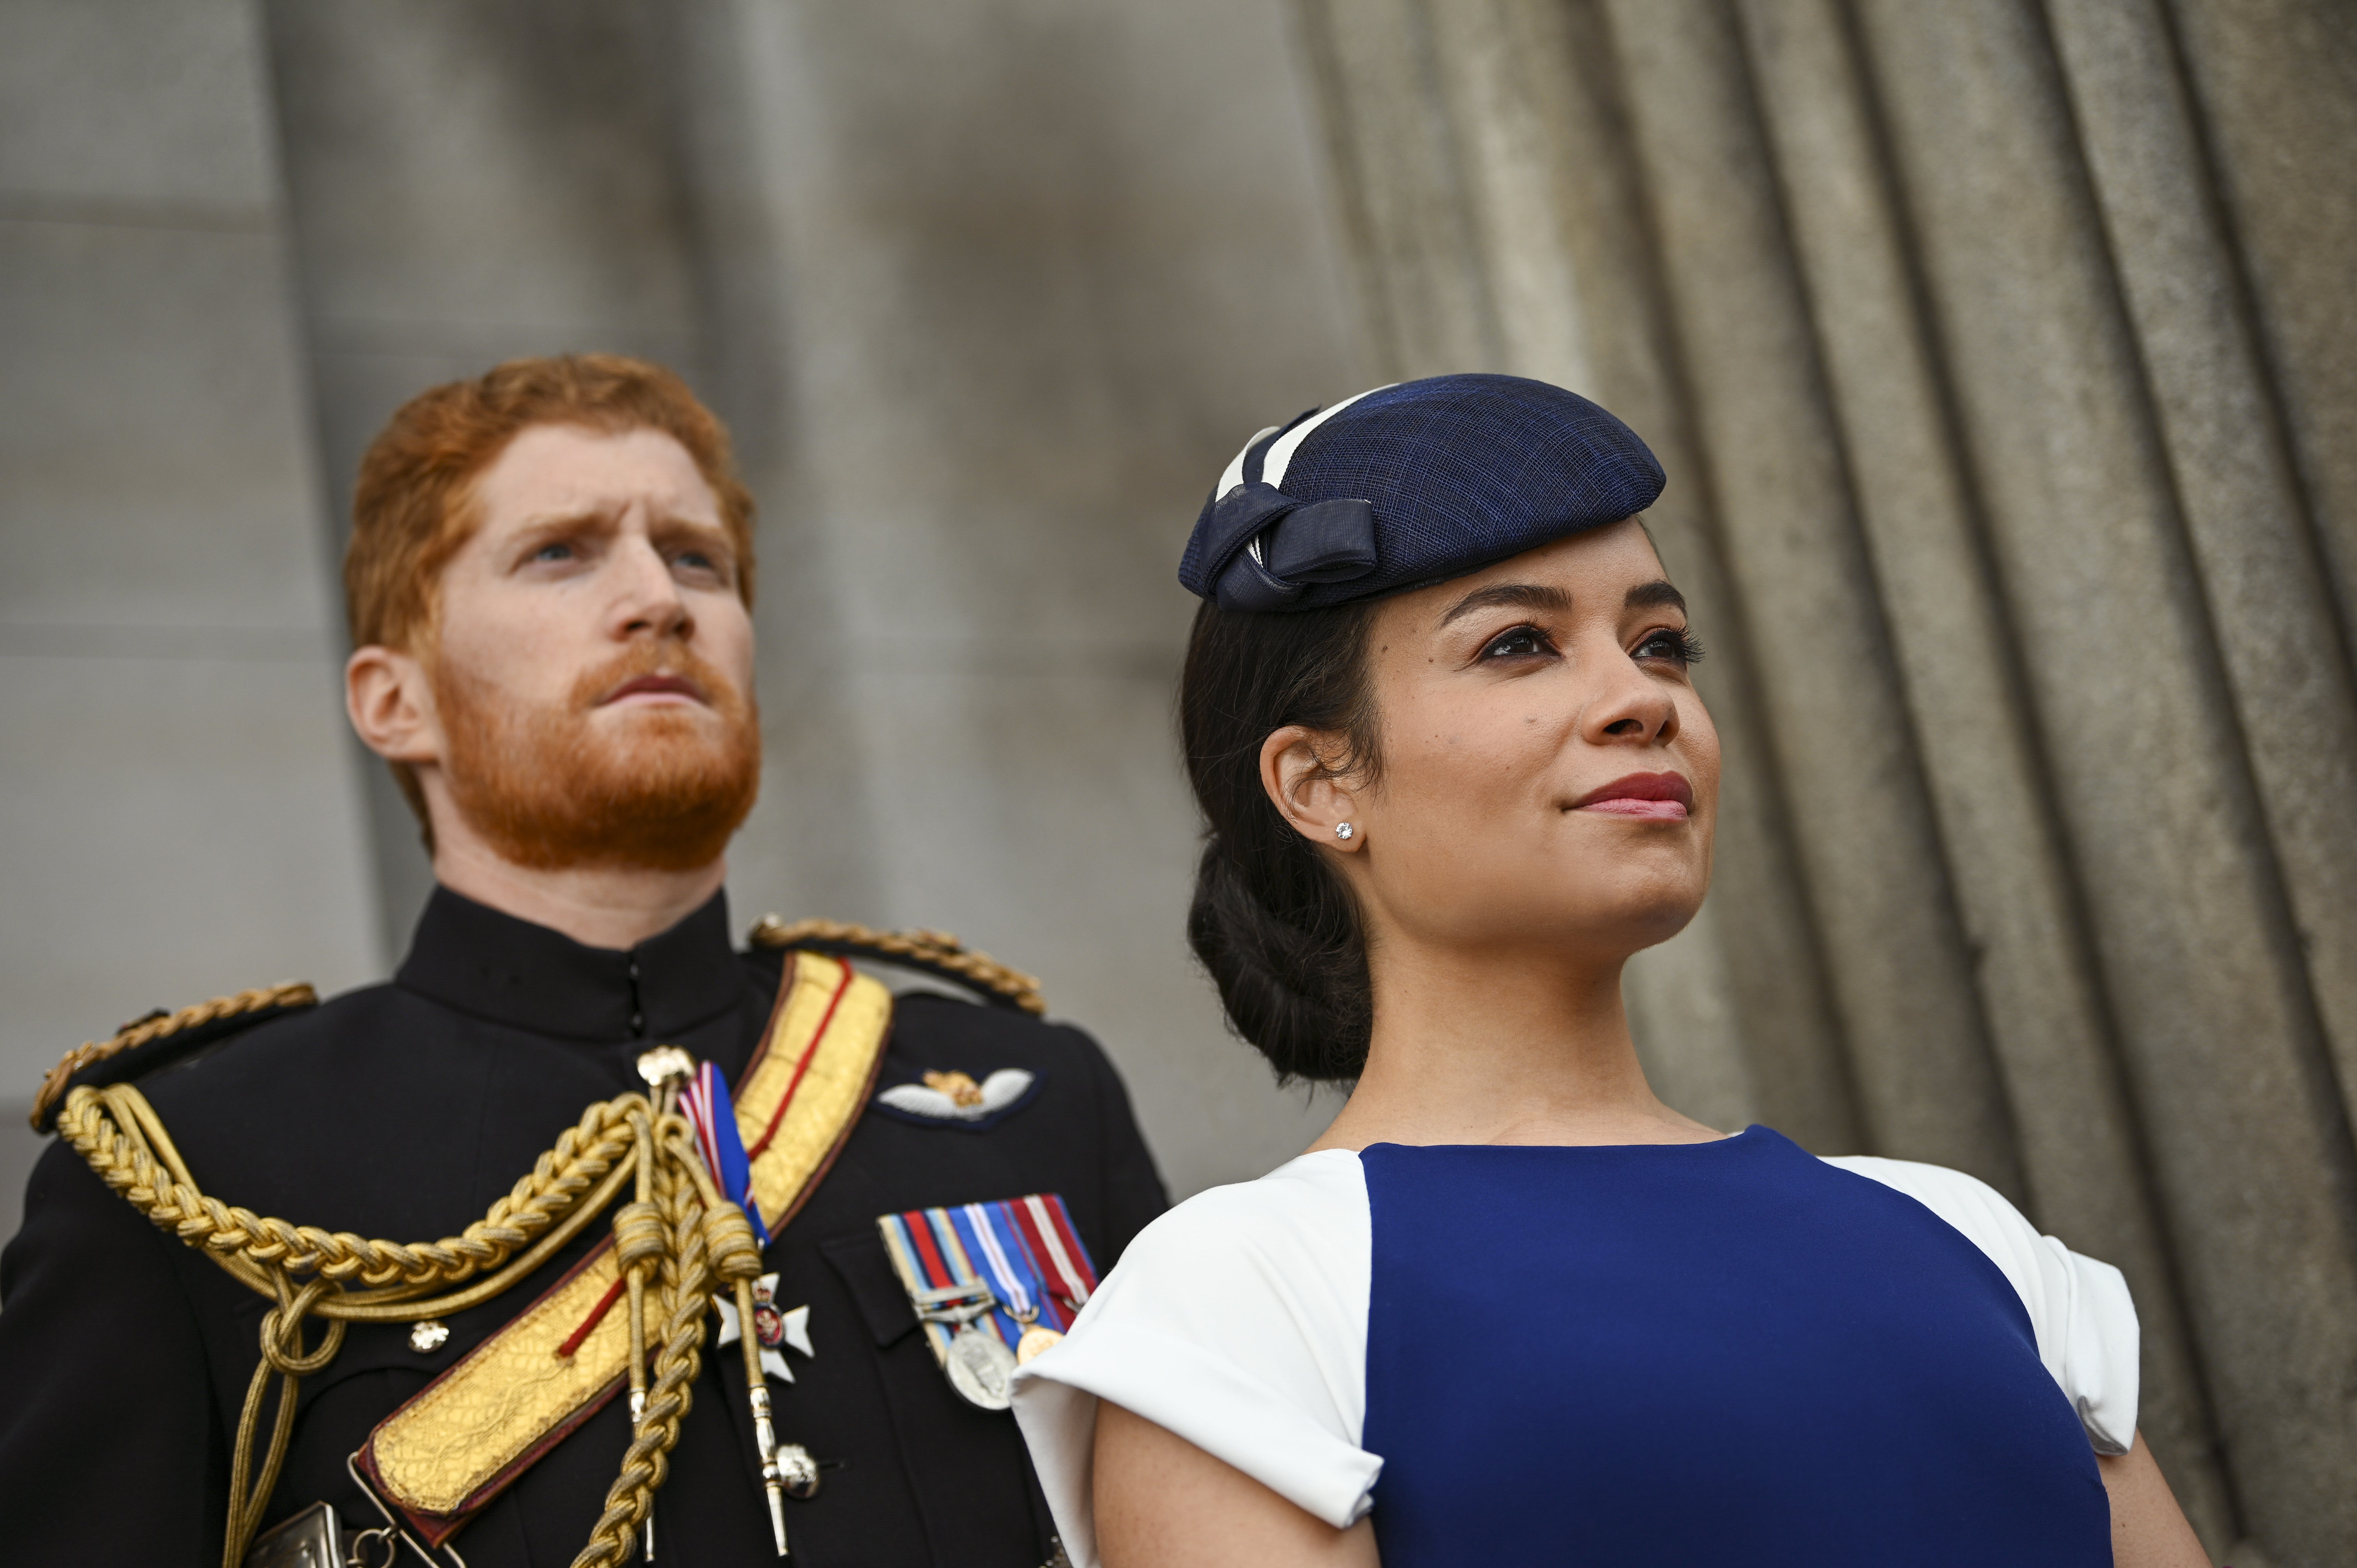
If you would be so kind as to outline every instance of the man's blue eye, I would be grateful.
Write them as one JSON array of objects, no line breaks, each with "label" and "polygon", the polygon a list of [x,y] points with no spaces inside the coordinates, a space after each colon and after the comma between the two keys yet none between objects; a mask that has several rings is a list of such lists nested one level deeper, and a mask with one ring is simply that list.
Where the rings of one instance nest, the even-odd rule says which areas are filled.
[{"label": "man's blue eye", "polygon": [[533,558],[537,561],[560,561],[572,559],[575,552],[570,544],[556,542],[544,545],[535,552]]}]

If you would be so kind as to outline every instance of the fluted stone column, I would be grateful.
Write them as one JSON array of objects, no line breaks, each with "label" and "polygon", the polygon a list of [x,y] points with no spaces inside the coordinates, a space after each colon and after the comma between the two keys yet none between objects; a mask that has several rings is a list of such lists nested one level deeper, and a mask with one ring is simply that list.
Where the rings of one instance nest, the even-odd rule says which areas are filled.
[{"label": "fluted stone column", "polygon": [[1759,1113],[1813,1144],[1960,1165],[2013,1194],[2049,1229],[2129,1273],[2146,1324],[2145,1430],[2208,1541],[2239,1563],[2338,1563],[2357,1548],[2357,1171],[2349,1128],[2357,1093],[2357,725],[2349,633],[2357,607],[2357,311],[2344,280],[2357,225],[2357,12],[2325,4],[2111,0],[1299,0],[1372,336],[1394,375],[1485,367],[1548,376],[1598,395],[1657,444],[1674,478],[1653,525],[1717,655],[1701,675],[1730,753],[1721,880],[1701,926],[1631,975],[1631,1006],[1663,1085],[1705,1114]]}]

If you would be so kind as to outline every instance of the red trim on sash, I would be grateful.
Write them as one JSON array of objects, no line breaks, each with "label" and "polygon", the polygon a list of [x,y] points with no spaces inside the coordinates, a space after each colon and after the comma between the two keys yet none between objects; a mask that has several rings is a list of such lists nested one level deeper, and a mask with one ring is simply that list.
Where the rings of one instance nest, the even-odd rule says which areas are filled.
[{"label": "red trim on sash", "polygon": [[759,1158],[770,1144],[830,1028],[840,1003],[850,987],[856,972],[847,959],[840,961],[841,977],[817,1028],[796,1067],[788,1086],[759,1140],[747,1151],[748,1163]]},{"label": "red trim on sash", "polygon": [[590,1311],[580,1325],[560,1346],[556,1353],[561,1358],[571,1359],[626,1290],[627,1278],[618,1278]]}]

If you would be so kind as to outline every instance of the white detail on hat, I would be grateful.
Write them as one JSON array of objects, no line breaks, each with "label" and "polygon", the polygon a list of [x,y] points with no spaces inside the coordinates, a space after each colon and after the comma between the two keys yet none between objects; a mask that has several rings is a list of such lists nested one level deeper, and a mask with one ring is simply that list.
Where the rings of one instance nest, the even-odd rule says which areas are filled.
[{"label": "white detail on hat", "polygon": [[[1363,398],[1399,383],[1384,383],[1337,403],[1295,426],[1271,446],[1263,459],[1262,481],[1275,488],[1281,489],[1289,462],[1305,439],[1323,424]],[[1241,455],[1235,466],[1240,475],[1242,461]]]},{"label": "white detail on hat", "polygon": [[1280,427],[1271,426],[1262,428],[1252,436],[1222,472],[1214,493],[1214,499],[1223,497],[1243,482],[1243,467],[1253,446]]}]

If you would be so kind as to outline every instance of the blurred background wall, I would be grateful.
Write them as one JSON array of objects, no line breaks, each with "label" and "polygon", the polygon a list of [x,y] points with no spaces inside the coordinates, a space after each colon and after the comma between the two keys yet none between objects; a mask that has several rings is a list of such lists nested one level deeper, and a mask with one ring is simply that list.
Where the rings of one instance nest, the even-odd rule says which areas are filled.
[{"label": "blurred background wall", "polygon": [[343,731],[334,568],[356,456],[402,398],[516,353],[614,349],[673,363],[730,419],[761,502],[766,794],[732,861],[735,909],[943,927],[1043,977],[1053,1006],[1106,1039],[1176,1192],[1257,1174],[1308,1141],[1332,1106],[1280,1091],[1222,1028],[1180,940],[1194,828],[1170,743],[1169,691],[1189,608],[1170,571],[1206,482],[1250,429],[1383,378],[1488,368],[1562,381],[1630,416],[1674,476],[1652,521],[1715,654],[1701,678],[1728,743],[1718,886],[1701,920],[1631,973],[1640,1044],[1666,1097],[1721,1126],[1767,1120],[1816,1148],[1928,1158],[1975,1171],[2134,1282],[2147,1330],[2145,1428],[2206,1539],[2243,1568],[2343,1563],[2357,1548],[2357,709],[2351,675],[2357,558],[2357,6],[2320,0],[0,0],[0,1070],[23,1097],[63,1049],[139,1012],[294,974],[341,988],[392,966],[427,882],[406,812]]},{"label": "blurred background wall", "polygon": [[[413,821],[341,717],[339,558],[356,458],[393,408],[414,392],[514,355],[601,348],[676,366],[732,424],[761,512],[763,801],[731,857],[733,909],[942,928],[1043,978],[1054,1011],[1095,1029],[1119,1061],[1174,1191],[1257,1175],[1313,1138],[1324,1115],[1230,1037],[1182,943],[1195,827],[1175,762],[1170,695],[1191,605],[1173,572],[1202,492],[1245,435],[1361,381],[1314,128],[1279,1],[928,0],[920,5],[718,0],[0,0],[0,1085],[21,1104],[61,1050],[145,1011],[293,975],[340,989],[390,970],[430,883]],[[0,1130],[18,1167],[31,1140]]]}]

